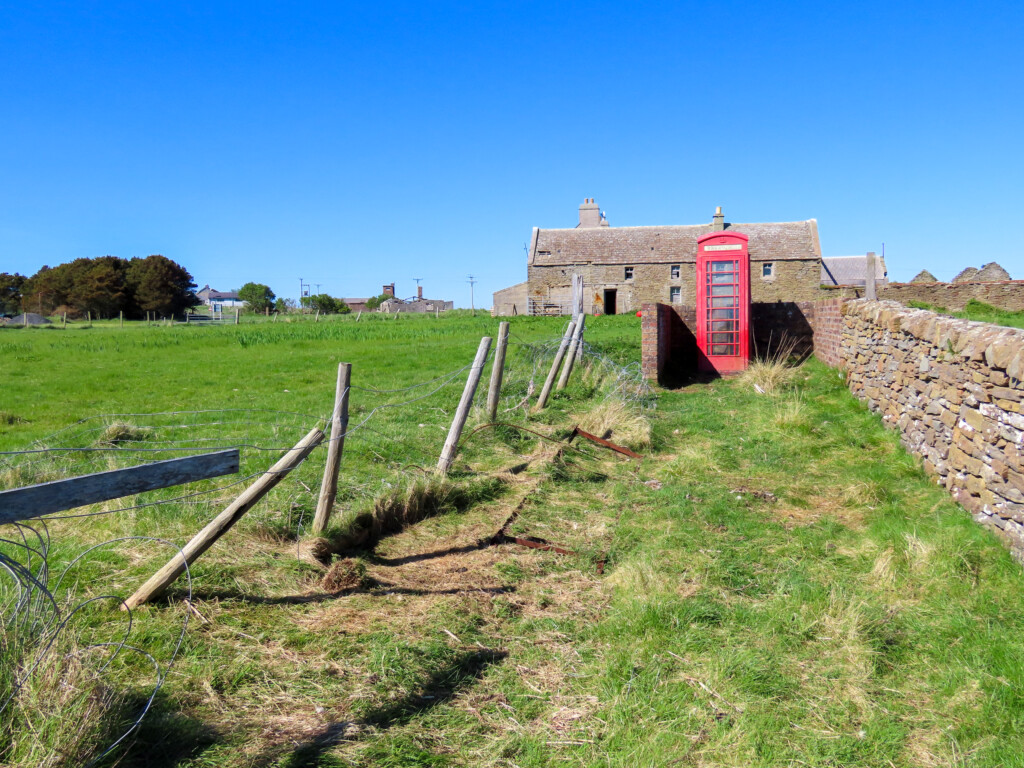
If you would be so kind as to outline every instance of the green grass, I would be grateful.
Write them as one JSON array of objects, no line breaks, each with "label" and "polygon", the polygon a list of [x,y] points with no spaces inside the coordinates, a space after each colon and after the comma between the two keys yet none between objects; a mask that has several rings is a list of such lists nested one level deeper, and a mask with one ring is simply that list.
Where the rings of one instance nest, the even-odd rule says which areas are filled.
[{"label": "green grass", "polygon": [[[467,431],[449,495],[371,549],[347,553],[364,584],[353,592],[325,593],[319,567],[295,558],[298,515],[310,512],[322,460],[309,461],[195,565],[192,622],[179,659],[122,765],[133,766],[592,766],[853,766],[1024,765],[1024,614],[1021,571],[1002,546],[932,483],[873,414],[848,394],[838,373],[812,360],[773,396],[759,395],[743,380],[715,381],[660,394],[654,411],[629,400],[622,408],[623,440],[636,434],[638,414],[652,421],[644,460],[635,462],[579,440],[563,452],[514,426]],[[468,364],[481,334],[497,329],[490,317],[364,318],[316,323],[0,332],[10,385],[4,392],[1,442],[7,449],[45,438],[76,419],[100,413],[220,408],[269,408],[316,416],[329,412],[337,361],[353,362],[353,381],[384,390],[409,386]],[[416,405],[379,410],[367,424],[378,430],[346,441],[338,533],[377,499],[399,498],[438,452],[462,378]],[[184,502],[52,525],[55,564],[110,536],[144,532],[182,542],[220,507]],[[74,596],[129,592],[169,553],[154,544],[105,549],[71,576]],[[608,378],[585,369],[542,415],[505,412],[502,420],[559,437],[596,405],[607,420]],[[188,433],[284,443],[312,426],[305,416],[191,419]],[[172,597],[139,611],[140,642],[164,659],[187,611],[180,586]],[[638,320],[622,316],[589,322],[589,343],[624,364],[639,357]],[[518,507],[511,534],[544,538],[576,553],[566,556],[513,546],[478,547]],[[145,664],[129,658],[107,680],[120,701],[135,701],[147,682]],[[513,337],[533,342],[558,335],[561,320],[515,318]],[[512,360],[507,408],[520,398],[535,363],[522,348]],[[136,418],[116,434],[153,442],[181,425]],[[353,424],[381,405],[407,396],[352,391]],[[101,633],[118,613],[101,605],[82,622],[82,632]],[[102,436],[83,424],[52,440],[84,443]],[[246,466],[256,472],[277,454],[242,450]],[[7,732],[25,734],[24,709],[3,716]],[[2,759],[21,765],[38,764],[14,751]]]},{"label": "green grass", "polygon": [[1009,327],[1024,328],[1024,311],[1012,311],[1001,309],[980,301],[972,299],[960,311],[950,311],[944,307],[915,301],[909,302],[909,306],[951,315],[955,317]]}]

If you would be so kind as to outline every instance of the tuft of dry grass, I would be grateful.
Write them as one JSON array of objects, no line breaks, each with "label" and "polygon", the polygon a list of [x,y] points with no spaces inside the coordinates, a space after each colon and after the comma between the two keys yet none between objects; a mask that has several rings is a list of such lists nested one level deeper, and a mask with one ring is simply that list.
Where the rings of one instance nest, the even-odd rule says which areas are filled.
[{"label": "tuft of dry grass", "polygon": [[117,420],[110,423],[96,439],[96,445],[105,446],[116,446],[124,443],[146,441],[150,436],[150,432],[129,422],[121,420]]},{"label": "tuft of dry grass", "polygon": [[750,386],[761,394],[770,395],[775,395],[789,388],[792,384],[796,376],[796,369],[790,364],[796,345],[796,338],[784,338],[778,348],[772,353],[762,358],[758,358],[751,361],[747,369],[738,377],[741,382]]},{"label": "tuft of dry grass", "polygon": [[579,426],[584,430],[634,450],[649,449],[651,442],[651,425],[646,417],[638,413],[627,403],[617,399],[611,398],[599,402],[595,407],[579,415]]}]

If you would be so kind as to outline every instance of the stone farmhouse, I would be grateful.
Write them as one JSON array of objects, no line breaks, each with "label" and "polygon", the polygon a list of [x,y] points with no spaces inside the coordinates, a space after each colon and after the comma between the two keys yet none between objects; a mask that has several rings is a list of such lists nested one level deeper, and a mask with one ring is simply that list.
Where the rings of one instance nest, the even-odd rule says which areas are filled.
[{"label": "stone farmhouse", "polygon": [[583,310],[589,314],[635,313],[643,303],[655,302],[691,306],[695,303],[695,268],[698,237],[714,231],[734,230],[749,235],[752,301],[761,303],[805,301],[822,298],[822,256],[816,220],[766,223],[727,223],[719,207],[710,223],[689,225],[612,227],[591,197],[579,206],[579,223],[572,229],[533,229],[527,255],[527,281],[494,293],[494,314],[569,314],[572,309],[572,275],[579,274],[583,281]]},{"label": "stone farmhouse", "polygon": [[213,312],[220,312],[227,309],[244,307],[245,302],[239,299],[237,291],[224,292],[213,289],[207,284],[201,289],[196,294],[200,301]]}]

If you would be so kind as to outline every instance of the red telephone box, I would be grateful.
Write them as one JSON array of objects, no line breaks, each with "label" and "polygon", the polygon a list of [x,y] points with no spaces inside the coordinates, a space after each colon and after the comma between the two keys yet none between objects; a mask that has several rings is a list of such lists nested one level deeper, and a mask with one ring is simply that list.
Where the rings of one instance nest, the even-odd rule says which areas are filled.
[{"label": "red telephone box", "polygon": [[718,231],[699,237],[696,267],[696,291],[697,341],[700,352],[699,370],[725,373],[746,370],[749,360],[750,336],[750,279],[748,237],[742,233]]}]

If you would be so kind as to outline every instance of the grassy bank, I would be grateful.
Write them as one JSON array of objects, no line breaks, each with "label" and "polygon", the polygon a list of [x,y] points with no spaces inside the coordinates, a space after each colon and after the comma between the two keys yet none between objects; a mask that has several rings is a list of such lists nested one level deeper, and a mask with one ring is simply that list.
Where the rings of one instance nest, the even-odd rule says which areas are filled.
[{"label": "grassy bank", "polygon": [[[338,535],[358,512],[382,511],[412,523],[383,532],[374,545],[335,555],[331,571],[298,557],[301,516],[312,508],[321,458],[245,519],[196,566],[190,606],[183,586],[135,617],[151,653],[166,659],[186,616],[190,621],[177,662],[121,766],[649,766],[682,765],[1000,766],[1024,764],[1024,615],[1021,571],[996,541],[926,478],[891,433],[847,393],[837,373],[811,360],[774,396],[759,395],[743,380],[715,381],[660,394],[653,410],[640,397],[616,397],[618,368],[592,365],[541,415],[527,418],[515,401],[544,363],[532,350],[559,333],[558,320],[516,318],[511,331],[524,345],[513,362],[503,427],[470,431],[450,482],[431,481],[416,466],[435,459],[462,377],[422,401],[377,411],[347,445],[341,478],[362,484],[340,502]],[[0,426],[5,447],[22,446],[95,413],[241,408],[274,409],[274,417],[190,418],[190,436],[284,443],[330,409],[337,361],[354,362],[354,384],[367,379],[376,392],[353,391],[353,422],[385,404],[405,402],[419,391],[390,393],[463,367],[494,320],[479,316],[230,327],[0,333],[12,378],[0,408],[17,418]],[[56,562],[112,536],[143,532],[181,543],[232,494],[222,499],[170,504],[52,525]],[[129,593],[168,552],[156,545],[131,544],[84,564],[74,594]],[[592,321],[588,331],[593,348],[621,364],[639,357],[636,317]],[[146,664],[128,657],[114,673],[106,720],[118,723],[146,689]],[[561,443],[577,421],[643,453],[637,462],[585,442]],[[485,543],[516,513],[506,533],[551,541],[572,554]],[[37,765],[24,755],[38,735],[22,727],[5,757],[14,764]],[[96,633],[119,615],[99,605],[81,628]],[[84,424],[65,434],[64,443],[95,441],[97,434]],[[4,717],[24,727],[38,694]],[[180,425],[160,420],[142,440],[163,439]],[[271,452],[256,451],[251,467],[265,466]]]},{"label": "grassy bank", "polygon": [[951,311],[944,307],[920,302],[910,302],[909,306],[921,309],[925,309],[960,318],[1010,327],[1024,328],[1024,312],[1018,311],[1017,312],[1001,309],[980,301],[971,299],[961,311]]}]

